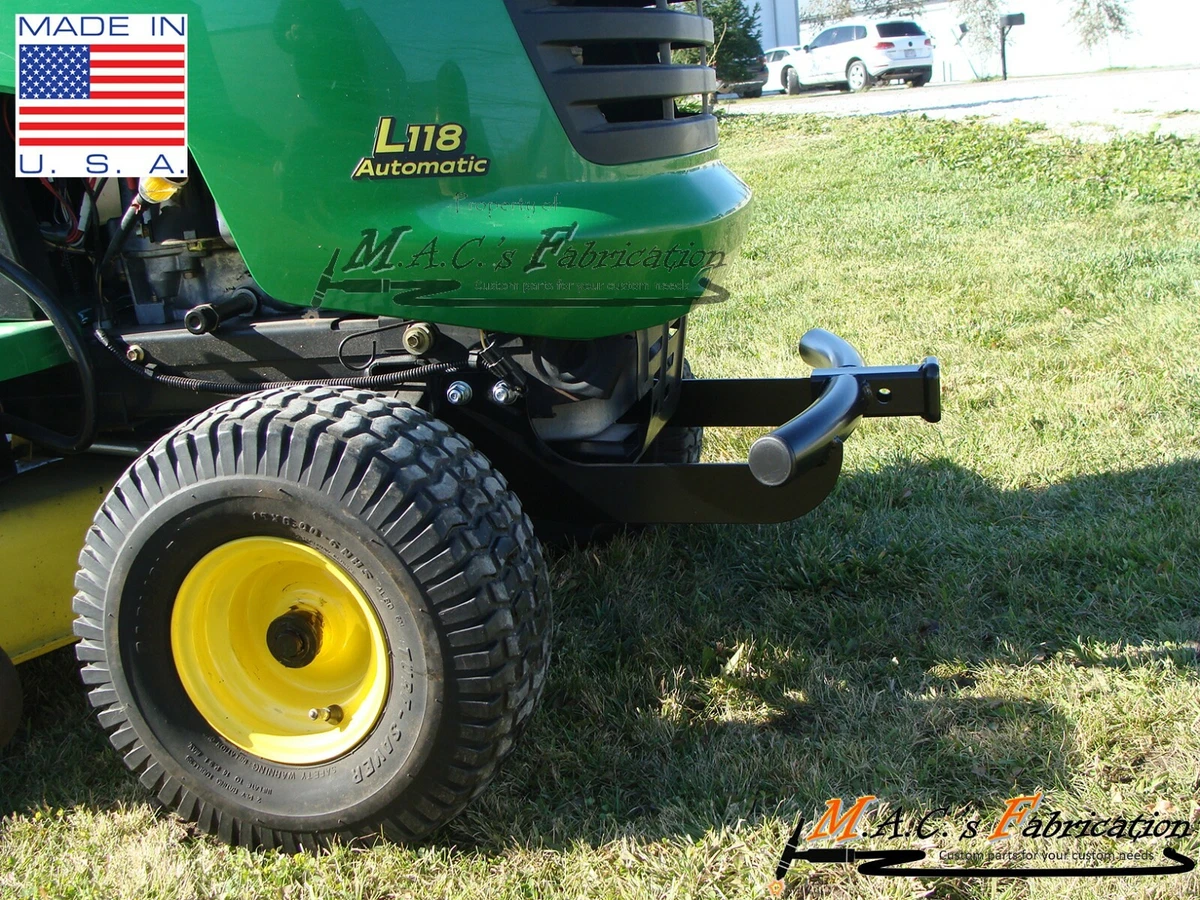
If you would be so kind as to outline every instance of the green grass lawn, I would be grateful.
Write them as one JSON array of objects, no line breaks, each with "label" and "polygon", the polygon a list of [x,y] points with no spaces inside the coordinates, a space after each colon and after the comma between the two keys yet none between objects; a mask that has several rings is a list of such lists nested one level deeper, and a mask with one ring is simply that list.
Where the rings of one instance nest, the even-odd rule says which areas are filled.
[{"label": "green grass lawn", "polygon": [[[843,478],[830,500],[806,518],[780,527],[674,527],[550,557],[556,607],[555,659],[542,709],[494,785],[432,843],[416,848],[385,846],[295,857],[233,850],[154,810],[89,718],[69,650],[23,666],[32,720],[0,763],[0,896],[178,898],[255,896],[289,898],[765,897],[775,860],[798,813],[813,819],[828,798],[872,794],[914,813],[944,806],[948,821],[998,818],[1008,797],[1045,790],[1047,809],[1200,820],[1200,144],[1140,137],[1087,148],[1026,128],[893,119],[726,118],[723,156],[757,194],[742,257],[718,277],[733,297],[691,317],[689,357],[699,377],[803,374],[796,338],[813,325],[841,333],[872,363],[912,363],[936,353],[943,363],[944,421],[936,427],[915,419],[866,421],[848,444]],[[1154,879],[979,880],[870,878],[845,867],[796,865],[789,881],[793,897],[1196,897],[1197,874]],[[710,433],[708,459],[743,459],[754,431]],[[933,847],[981,848],[952,834]],[[1095,839],[1057,849],[1113,849]],[[1195,836],[1175,844],[1195,857]]]}]

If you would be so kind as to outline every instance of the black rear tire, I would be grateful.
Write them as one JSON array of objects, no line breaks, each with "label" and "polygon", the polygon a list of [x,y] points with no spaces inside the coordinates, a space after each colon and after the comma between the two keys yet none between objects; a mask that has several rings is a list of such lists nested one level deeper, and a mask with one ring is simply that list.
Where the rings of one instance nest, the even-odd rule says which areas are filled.
[{"label": "black rear tire", "polygon": [[[549,654],[550,616],[548,580],[541,550],[516,498],[485,458],[444,423],[399,401],[369,392],[315,387],[261,392],[221,404],[185,422],[134,462],[102,504],[81,553],[75,601],[77,652],[93,706],[125,763],[162,804],[230,843],[249,847],[314,848],[332,840],[383,835],[402,842],[421,839],[455,816],[493,777],[541,695]],[[331,758],[295,763],[257,755],[200,712],[182,679],[179,658],[203,637],[170,630],[184,580],[208,554],[248,536],[274,538],[318,552],[368,598],[386,645],[386,694],[365,738]]]},{"label": "black rear tire", "polygon": [[0,749],[10,741],[22,722],[23,714],[23,695],[19,675],[9,656],[0,647]]},{"label": "black rear tire", "polygon": [[802,88],[797,71],[793,68],[789,67],[784,74],[784,82],[787,95],[797,95],[801,93]]}]

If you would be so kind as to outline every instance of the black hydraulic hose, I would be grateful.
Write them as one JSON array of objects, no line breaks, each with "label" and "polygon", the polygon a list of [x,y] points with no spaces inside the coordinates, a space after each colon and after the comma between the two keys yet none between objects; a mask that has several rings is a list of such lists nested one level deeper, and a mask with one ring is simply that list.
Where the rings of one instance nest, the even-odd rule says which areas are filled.
[{"label": "black hydraulic hose", "polygon": [[122,247],[135,226],[138,216],[143,208],[140,197],[135,195],[122,217],[118,230],[109,243],[96,269],[98,275],[102,273],[108,264],[116,255]]},{"label": "black hydraulic hose", "polygon": [[77,369],[82,391],[82,408],[79,429],[75,435],[65,435],[23,418],[6,413],[0,413],[0,428],[60,453],[66,454],[83,452],[91,445],[97,433],[98,394],[93,366],[78,327],[46,286],[19,264],[0,254],[0,273],[15,285],[33,301],[53,325]]},{"label": "black hydraulic hose", "polygon": [[369,389],[385,388],[399,384],[422,380],[434,374],[455,372],[468,366],[464,363],[442,362],[403,369],[395,372],[377,375],[292,381],[254,382],[212,381],[164,374],[129,360],[108,334],[98,327],[94,332],[98,341],[127,369],[145,379],[160,384],[192,391],[234,395],[269,389],[325,385],[330,386]]}]

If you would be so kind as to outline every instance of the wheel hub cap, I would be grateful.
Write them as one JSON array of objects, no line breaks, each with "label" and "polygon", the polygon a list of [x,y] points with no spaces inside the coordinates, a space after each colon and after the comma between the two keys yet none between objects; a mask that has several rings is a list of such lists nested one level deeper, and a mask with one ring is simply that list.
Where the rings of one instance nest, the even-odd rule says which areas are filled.
[{"label": "wheel hub cap", "polygon": [[[391,666],[383,630],[367,597],[342,568],[317,550],[297,542],[271,537],[252,537],[231,541],[207,553],[188,573],[178,591],[171,619],[171,643],[175,666],[186,693],[199,712],[224,739],[250,753],[279,763],[314,764],[337,758],[355,748],[378,723],[386,698]],[[337,715],[310,715],[315,710],[337,710]]]},{"label": "wheel hub cap", "polygon": [[277,618],[268,626],[266,638],[268,648],[274,658],[283,665],[292,668],[301,668],[313,662],[320,648],[320,636],[323,620],[318,614],[302,609],[295,609]]}]

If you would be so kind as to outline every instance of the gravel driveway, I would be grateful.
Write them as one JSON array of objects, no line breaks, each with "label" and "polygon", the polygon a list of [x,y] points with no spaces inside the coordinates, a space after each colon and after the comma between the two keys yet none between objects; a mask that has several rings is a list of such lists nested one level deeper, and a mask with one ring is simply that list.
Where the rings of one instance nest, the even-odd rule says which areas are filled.
[{"label": "gravel driveway", "polygon": [[1050,77],[1014,78],[1006,82],[935,84],[915,90],[902,86],[882,86],[857,95],[838,91],[823,91],[791,96],[771,93],[758,100],[730,100],[721,105],[731,113],[815,113],[827,115],[896,115],[910,113],[957,119],[975,116],[1001,124],[1017,119],[1042,123],[1061,133],[1090,140],[1102,140],[1114,133],[1148,131],[1157,124],[1162,132],[1188,136],[1200,136],[1200,67],[1117,71]]}]

